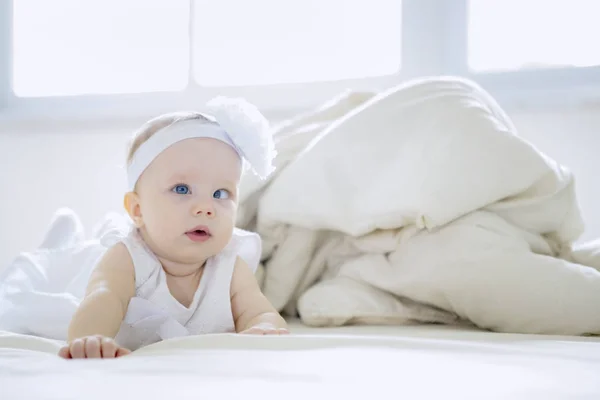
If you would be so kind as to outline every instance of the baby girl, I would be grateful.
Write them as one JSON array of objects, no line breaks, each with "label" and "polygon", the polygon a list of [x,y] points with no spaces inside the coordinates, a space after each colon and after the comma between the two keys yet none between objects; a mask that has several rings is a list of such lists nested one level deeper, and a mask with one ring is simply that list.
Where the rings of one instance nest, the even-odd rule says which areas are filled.
[{"label": "baby girl", "polygon": [[128,190],[124,198],[124,206],[132,222],[129,231],[113,233],[102,240],[111,242],[108,249],[93,271],[85,295],[69,326],[67,345],[60,349],[59,356],[66,358],[112,358],[125,355],[138,348],[161,340],[188,335],[232,332],[258,334],[288,334],[286,323],[262,293],[254,275],[262,250],[259,236],[235,227],[239,183],[244,169],[249,168],[263,180],[273,171],[274,146],[266,120],[255,107],[241,100],[219,98],[208,104],[216,111],[211,115],[193,112],[169,114],[150,120],[135,135],[130,148],[127,166]]}]

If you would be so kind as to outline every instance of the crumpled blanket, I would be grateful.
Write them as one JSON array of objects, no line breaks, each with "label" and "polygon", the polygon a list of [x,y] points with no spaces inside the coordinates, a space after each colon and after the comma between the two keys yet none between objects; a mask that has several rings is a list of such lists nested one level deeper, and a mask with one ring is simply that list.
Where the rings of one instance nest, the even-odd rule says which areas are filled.
[{"label": "crumpled blanket", "polygon": [[503,332],[580,334],[600,332],[600,240],[580,246],[573,245],[584,229],[576,197],[574,178],[569,170],[536,149],[534,145],[522,139],[508,116],[488,93],[471,81],[452,77],[438,77],[410,81],[381,93],[349,91],[309,113],[285,122],[275,129],[278,172],[265,183],[248,176],[243,185],[239,226],[258,231],[264,241],[262,285],[266,295],[279,310],[299,315],[306,324],[318,326],[356,323],[451,322],[457,319],[467,320],[482,328]]}]

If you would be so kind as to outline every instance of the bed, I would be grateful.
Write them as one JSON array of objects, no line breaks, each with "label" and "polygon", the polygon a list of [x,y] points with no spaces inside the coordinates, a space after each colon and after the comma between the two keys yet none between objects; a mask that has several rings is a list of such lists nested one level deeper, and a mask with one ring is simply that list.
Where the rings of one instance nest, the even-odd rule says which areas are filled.
[{"label": "bed", "polygon": [[0,396],[3,400],[24,399],[104,399],[130,397],[148,399],[213,397],[218,398],[361,398],[388,397],[417,399],[600,399],[600,338],[504,334],[487,332],[466,326],[420,325],[394,326],[352,326],[336,328],[311,328],[291,320],[292,335],[276,337],[228,335],[211,335],[170,340],[141,349],[129,356],[114,360],[62,360],[55,355],[61,342],[24,335],[0,332]]}]

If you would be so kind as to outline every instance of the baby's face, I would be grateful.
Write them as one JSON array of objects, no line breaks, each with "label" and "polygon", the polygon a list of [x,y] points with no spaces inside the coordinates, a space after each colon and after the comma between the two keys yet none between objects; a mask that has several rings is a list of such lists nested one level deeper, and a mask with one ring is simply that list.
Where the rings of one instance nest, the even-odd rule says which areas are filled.
[{"label": "baby's face", "polygon": [[219,253],[227,244],[231,238],[234,227],[238,202],[238,189],[242,168],[242,163],[236,152],[226,144],[212,138],[194,138],[178,142],[164,151],[150,164],[138,181],[137,190],[143,224],[140,229],[149,247],[160,259],[179,264],[192,264],[203,263],[206,259]]}]

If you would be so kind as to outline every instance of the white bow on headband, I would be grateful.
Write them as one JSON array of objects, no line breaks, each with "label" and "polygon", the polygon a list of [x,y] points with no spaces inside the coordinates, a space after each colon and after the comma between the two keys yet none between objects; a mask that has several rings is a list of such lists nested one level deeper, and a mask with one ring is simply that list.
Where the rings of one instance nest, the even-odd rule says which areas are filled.
[{"label": "white bow on headband", "polygon": [[237,99],[218,97],[210,101],[207,105],[212,115],[205,115],[208,119],[216,121],[217,125],[210,124],[197,120],[190,120],[180,121],[158,131],[138,148],[127,170],[129,190],[133,191],[137,181],[143,172],[154,159],[164,150],[179,141],[191,138],[212,138],[220,140],[234,148],[242,160],[250,166],[254,173],[262,179],[266,179],[274,170],[273,161],[276,155],[274,144],[268,121],[255,106],[242,99]]}]

